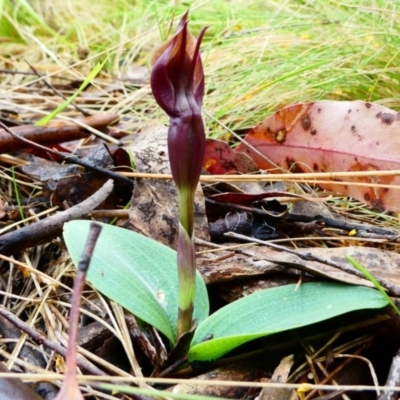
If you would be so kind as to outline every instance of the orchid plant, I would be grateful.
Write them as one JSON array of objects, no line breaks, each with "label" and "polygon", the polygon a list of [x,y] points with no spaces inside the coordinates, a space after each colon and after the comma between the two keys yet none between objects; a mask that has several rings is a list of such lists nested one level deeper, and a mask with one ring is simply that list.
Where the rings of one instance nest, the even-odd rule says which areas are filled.
[{"label": "orchid plant", "polygon": [[[202,168],[206,141],[205,131],[201,115],[201,110],[204,91],[204,77],[200,48],[205,29],[201,31],[197,39],[188,31],[187,12],[180,21],[175,35],[155,53],[151,82],[154,98],[170,119],[168,134],[168,150],[172,175],[178,190],[179,202],[179,235],[177,252],[149,238],[128,230],[104,224],[87,277],[92,286],[145,322],[153,326],[164,334],[172,349],[186,332],[194,333],[186,349],[188,361],[204,361],[216,359],[238,346],[253,339],[315,323],[351,311],[368,308],[379,308],[388,304],[387,299],[374,289],[329,282],[324,283],[316,282],[283,286],[254,293],[226,306],[209,316],[209,303],[205,283],[196,268],[196,263],[193,231],[194,209],[194,196]],[[64,238],[73,261],[77,266],[84,240],[89,231],[90,221],[72,221],[64,225]]]},{"label": "orchid plant", "polygon": [[204,92],[204,74],[199,49],[206,27],[202,30],[197,41],[188,29],[187,12],[181,20],[173,38],[161,47],[151,75],[151,86],[153,94],[158,104],[170,118],[170,123],[168,133],[168,142],[169,160],[173,179],[178,189],[179,203],[179,235],[177,253],[179,292],[178,338],[191,329],[196,287],[195,283],[196,267],[195,248],[193,238],[194,201],[195,191],[198,184],[203,164],[206,140],[205,131],[201,113],[201,109]]}]

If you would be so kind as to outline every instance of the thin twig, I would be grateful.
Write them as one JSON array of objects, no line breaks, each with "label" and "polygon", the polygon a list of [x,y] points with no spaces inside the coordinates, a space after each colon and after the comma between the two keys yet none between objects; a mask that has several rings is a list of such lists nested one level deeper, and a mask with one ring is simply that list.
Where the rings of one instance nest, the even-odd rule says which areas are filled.
[{"label": "thin twig", "polygon": [[[67,351],[64,347],[59,344],[52,341],[47,337],[37,331],[21,320],[3,306],[0,306],[0,315],[1,315],[17,327],[39,343],[40,343],[52,350],[58,354],[66,358]],[[82,368],[94,375],[107,376],[105,372],[101,370],[89,361],[80,355],[78,355],[77,361],[77,365]]]},{"label": "thin twig", "polygon": [[74,282],[69,319],[68,342],[66,358],[66,366],[65,375],[61,389],[56,398],[58,400],[72,398],[84,400],[78,384],[76,368],[77,360],[77,351],[76,349],[78,337],[79,316],[80,314],[79,309],[86,276],[94,250],[97,241],[102,229],[102,225],[92,222],[90,228],[82,254],[78,264],[76,276]]},{"label": "thin twig", "polygon": [[62,232],[63,223],[80,218],[86,215],[104,201],[111,192],[113,188],[113,184],[112,180],[108,180],[100,189],[91,196],[82,202],[68,209],[57,214],[26,226],[18,230],[6,234],[0,237],[0,253],[3,255],[9,255],[51,240],[56,236]]},{"label": "thin twig", "polygon": [[4,124],[0,120],[0,126],[14,138],[23,142],[35,148],[38,148],[45,151],[55,155],[61,158],[68,163],[74,163],[85,167],[91,170],[103,173],[112,179],[116,180],[133,185],[133,181],[126,177],[120,174],[114,172],[105,168],[94,165],[93,163],[82,159],[72,154],[66,154],[44,146],[38,144],[25,138],[23,138],[17,135],[10,129]]},{"label": "thin twig", "polygon": [[[33,76],[37,76],[40,78],[40,81],[43,77],[46,77],[50,75],[45,75],[37,74],[33,72],[27,71],[14,70],[4,69],[0,69],[0,73],[8,75],[20,75]],[[71,82],[72,80],[71,78],[67,78],[62,76],[57,76],[57,79],[63,80]],[[59,72],[55,72],[51,75],[55,75]],[[39,81],[39,80],[34,81],[36,82]]]},{"label": "thin twig", "polygon": [[[324,227],[340,229],[347,231],[357,230],[357,236],[380,239],[395,240],[399,238],[399,233],[386,229],[364,224],[356,224],[321,216],[314,216],[290,214],[287,213],[283,215],[276,215],[258,208],[245,206],[238,204],[221,202],[208,198],[204,201],[211,204],[227,208],[235,209],[265,217],[272,218],[276,218],[277,221],[281,220],[285,222],[295,223],[300,222],[308,223],[320,221],[324,223]],[[264,200],[268,200],[269,193],[266,191]]]},{"label": "thin twig", "polygon": [[[293,254],[306,261],[316,261],[320,263],[326,264],[345,272],[358,277],[365,279],[365,277],[362,273],[350,266],[345,263],[341,264],[309,253],[305,254],[289,248],[264,241],[254,238],[232,232],[224,233],[225,236],[242,240],[248,242],[253,242],[261,244],[265,246],[271,247],[277,250]],[[398,296],[400,295],[400,288],[388,281],[375,276],[376,280],[393,295]],[[296,268],[296,265],[294,263],[290,263],[282,262],[278,260],[274,260],[273,262],[279,265],[288,266],[291,268]]]},{"label": "thin twig", "polygon": [[[36,69],[33,65],[31,65],[26,59],[25,61],[36,75],[40,78],[42,78],[41,81],[51,90],[56,94],[61,97],[65,100],[69,99],[61,92],[56,88],[49,82],[46,79],[46,77],[41,75]],[[71,102],[71,105],[85,116],[89,116],[93,114],[91,114],[80,107],[73,102]]]},{"label": "thin twig", "polygon": [[[220,175],[201,175],[202,182],[207,183],[212,183],[221,181],[228,182],[250,182],[283,180],[293,180],[298,181],[316,179],[330,179],[351,177],[349,178],[359,177],[386,176],[400,176],[400,170],[383,170],[381,171],[362,171],[340,172],[308,173],[295,174],[290,172],[279,174],[264,174]],[[172,174],[162,174],[136,173],[124,172],[123,175],[125,176],[137,178],[160,179],[172,179]],[[333,181],[329,183],[340,184],[344,182]],[[365,185],[374,186],[374,183],[365,183]]]}]

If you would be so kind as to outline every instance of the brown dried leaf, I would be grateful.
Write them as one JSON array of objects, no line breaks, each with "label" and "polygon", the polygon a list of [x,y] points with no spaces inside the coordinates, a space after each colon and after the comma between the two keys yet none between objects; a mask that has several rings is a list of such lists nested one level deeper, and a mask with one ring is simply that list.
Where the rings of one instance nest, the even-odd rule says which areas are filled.
[{"label": "brown dried leaf", "polygon": [[[109,178],[105,175],[99,172],[86,172],[84,168],[78,165],[72,164],[60,164],[37,157],[31,163],[20,167],[25,173],[45,183],[43,190],[44,196],[50,200],[52,204],[64,208],[65,200],[69,206],[78,204],[99,190]],[[100,146],[82,159],[94,163],[94,165],[105,168],[112,166],[113,162],[112,158],[105,146]],[[104,204],[103,202],[99,207],[104,208],[112,208],[113,200],[111,195]]]},{"label": "brown dried leaf", "polygon": [[243,153],[236,153],[230,148],[229,144],[221,140],[207,139],[203,167],[211,174],[218,174],[239,173],[243,174],[252,173],[258,171],[259,169],[257,165],[250,157]]},{"label": "brown dried leaf", "polygon": [[[167,389],[176,394],[196,395],[209,396],[237,399],[243,399],[248,389],[243,387],[239,387],[232,384],[232,386],[204,385],[197,385],[188,381],[188,384],[182,383]],[[255,368],[254,361],[250,362],[246,362],[231,364],[210,371],[195,378],[197,380],[233,381],[246,381],[250,382],[255,380],[259,372],[257,368]]]},{"label": "brown dried leaf", "polygon": [[[261,169],[272,169],[276,171],[276,166],[292,172],[340,172],[394,170],[400,170],[400,114],[383,106],[359,101],[320,101],[311,103],[296,104],[283,109],[268,117],[250,131],[241,145],[235,151],[243,152],[251,157]],[[400,199],[398,189],[373,187],[373,184],[400,185],[400,176],[368,176],[363,178],[347,177],[341,180],[369,183],[370,187],[347,185],[323,184],[324,188],[353,197],[367,203],[380,210],[400,211]],[[257,152],[245,144],[253,146]]]},{"label": "brown dried leaf", "polygon": [[[286,383],[293,363],[293,354],[283,358],[278,366],[274,371],[273,376],[269,379],[262,379],[262,382],[273,382]],[[290,400],[293,393],[293,389],[281,388],[270,388],[264,387],[259,395],[255,400]]]},{"label": "brown dried leaf", "polygon": [[[179,218],[178,207],[177,190],[173,181],[150,179],[139,179],[135,184],[130,212],[130,221],[135,231],[141,233],[175,249],[177,245],[178,233],[178,222]],[[168,161],[167,138],[168,128],[162,125],[153,125],[146,128],[134,137],[129,151],[133,156],[137,172],[169,174],[170,170]],[[208,227],[205,211],[204,197],[200,184],[196,192],[195,202],[194,235],[205,240],[209,240]]]},{"label": "brown dried leaf", "polygon": [[[366,279],[360,278],[337,269],[322,262],[312,261],[306,261],[296,255],[278,251],[265,247],[252,247],[242,250],[242,254],[231,253],[232,257],[224,258],[227,252],[221,252],[202,255],[198,260],[198,267],[207,284],[212,284],[236,280],[242,278],[248,278],[252,276],[264,276],[274,273],[286,271],[292,263],[293,268],[307,272],[313,275],[331,279],[346,283],[363,285],[373,287],[372,283]],[[371,272],[375,277],[384,279],[400,289],[400,253],[368,247],[341,247],[339,248],[317,248],[297,249],[297,252],[319,257],[320,259],[348,265],[344,255],[350,256],[355,259]],[[251,294],[251,287],[247,287],[246,293]],[[286,263],[288,267],[284,267],[282,263]]]}]

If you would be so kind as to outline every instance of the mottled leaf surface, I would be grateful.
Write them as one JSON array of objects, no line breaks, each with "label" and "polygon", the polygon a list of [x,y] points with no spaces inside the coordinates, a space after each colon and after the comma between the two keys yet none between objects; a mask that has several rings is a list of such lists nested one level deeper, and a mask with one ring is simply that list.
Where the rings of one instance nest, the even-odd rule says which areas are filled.
[{"label": "mottled leaf surface", "polygon": [[[339,172],[393,170],[400,170],[400,113],[394,111],[379,105],[360,101],[321,101],[317,102],[292,105],[273,114],[252,129],[245,138],[245,142],[254,147],[257,151],[243,143],[235,150],[249,155],[261,169],[272,169],[277,172],[276,165],[285,170],[293,172]],[[368,176],[363,178],[345,177],[346,181],[371,183],[371,187],[362,187],[350,185],[323,184],[324,188],[353,197],[381,210],[400,211],[400,201],[399,190],[373,187],[373,183],[382,184],[400,185],[400,176],[383,177]]]}]

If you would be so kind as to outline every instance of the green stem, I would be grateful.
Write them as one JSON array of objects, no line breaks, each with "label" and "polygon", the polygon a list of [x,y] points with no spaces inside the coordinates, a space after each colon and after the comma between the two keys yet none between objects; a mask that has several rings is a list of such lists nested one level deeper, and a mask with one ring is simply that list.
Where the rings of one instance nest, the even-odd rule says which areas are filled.
[{"label": "green stem", "polygon": [[190,190],[179,190],[180,220],[178,246],[177,253],[178,263],[178,282],[179,288],[177,333],[179,337],[190,330],[192,326],[193,313],[196,287],[196,266],[195,249],[193,241],[193,224],[194,202],[194,193]]},{"label": "green stem", "polygon": [[193,232],[194,204],[194,191],[190,189],[183,188],[179,189],[178,187],[179,197],[179,203],[180,223],[187,233],[191,239],[192,238]]}]

